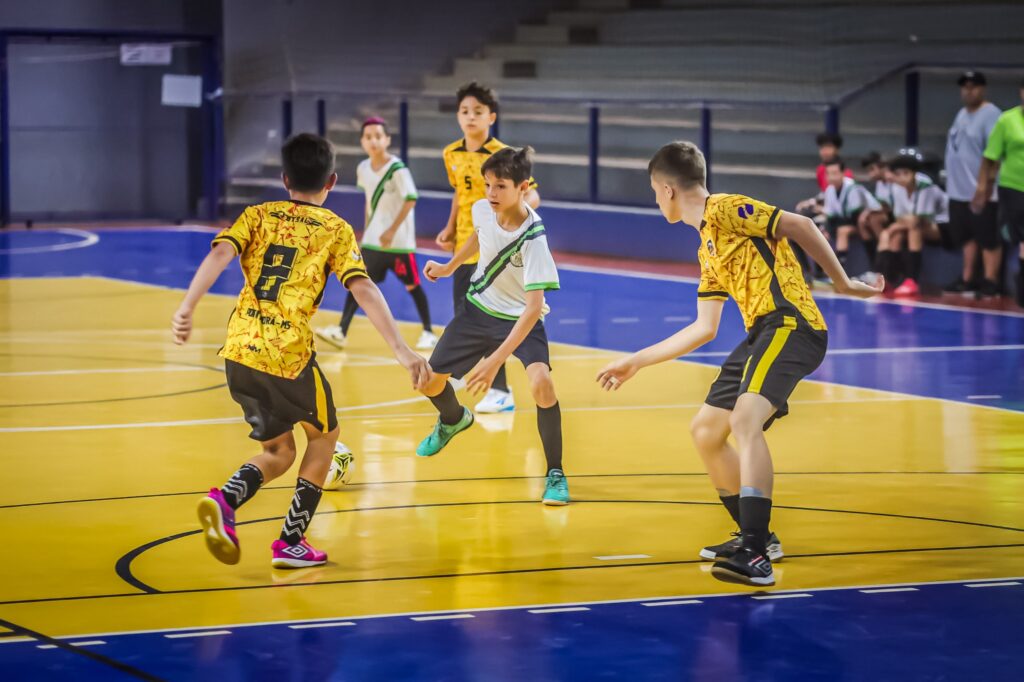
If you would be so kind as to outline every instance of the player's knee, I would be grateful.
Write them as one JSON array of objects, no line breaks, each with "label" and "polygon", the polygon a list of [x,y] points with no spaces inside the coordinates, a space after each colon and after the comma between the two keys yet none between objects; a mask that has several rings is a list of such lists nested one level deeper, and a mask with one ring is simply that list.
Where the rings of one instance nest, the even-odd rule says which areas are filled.
[{"label": "player's knee", "polygon": [[426,397],[435,397],[441,394],[444,390],[447,382],[451,375],[447,374],[433,374],[431,380],[420,390]]},{"label": "player's knee", "polygon": [[295,460],[297,453],[294,441],[290,440],[286,442],[265,445],[264,452],[273,458],[277,466],[285,470],[289,468]]},{"label": "player's knee", "polygon": [[717,420],[712,419],[699,412],[690,423],[690,429],[691,437],[700,452],[711,451],[721,447],[725,442],[728,436],[728,430]]},{"label": "player's knee", "polygon": [[739,440],[745,440],[752,437],[761,435],[763,432],[763,421],[751,410],[745,409],[741,405],[737,405],[737,407],[730,416],[730,428]]},{"label": "player's knee", "polygon": [[549,407],[553,405],[557,402],[557,398],[554,385],[549,368],[541,363],[537,363],[531,366],[530,371],[528,372],[531,384],[531,391],[534,399],[537,404],[542,407]]}]

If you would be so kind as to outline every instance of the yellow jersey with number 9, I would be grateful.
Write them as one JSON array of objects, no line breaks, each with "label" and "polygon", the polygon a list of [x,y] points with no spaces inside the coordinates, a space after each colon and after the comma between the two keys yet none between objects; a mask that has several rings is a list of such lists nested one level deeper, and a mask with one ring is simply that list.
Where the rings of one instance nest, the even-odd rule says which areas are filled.
[{"label": "yellow jersey with number 9", "polygon": [[[443,152],[443,157],[449,182],[455,192],[458,206],[456,220],[455,252],[459,250],[474,232],[472,208],[475,203],[485,198],[485,185],[481,169],[482,165],[490,155],[508,146],[495,138],[489,136],[482,146],[474,151],[468,151],[464,138],[448,145]],[[479,256],[476,255],[466,260],[465,265],[479,262]],[[530,177],[531,188],[537,189],[537,182]]]},{"label": "yellow jersey with number 9", "polygon": [[219,356],[272,375],[292,380],[306,367],[315,349],[309,321],[322,300],[329,276],[333,273],[346,286],[354,277],[366,277],[367,273],[352,227],[329,209],[304,202],[289,200],[264,203],[247,208],[234,224],[217,235],[212,244],[227,242],[233,246],[240,260],[244,284],[228,323],[227,338]]}]

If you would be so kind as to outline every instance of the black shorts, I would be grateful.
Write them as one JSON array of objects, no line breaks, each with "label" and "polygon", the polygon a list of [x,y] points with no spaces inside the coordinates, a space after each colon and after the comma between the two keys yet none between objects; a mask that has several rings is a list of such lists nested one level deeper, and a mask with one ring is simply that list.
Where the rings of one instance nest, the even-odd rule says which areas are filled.
[{"label": "black shorts", "polygon": [[940,226],[943,246],[948,249],[959,249],[972,240],[976,242],[980,248],[990,250],[998,247],[1000,244],[997,203],[989,201],[981,214],[976,214],[971,211],[969,202],[951,200],[949,202],[949,223]]},{"label": "black shorts", "polygon": [[[483,311],[467,300],[466,304],[446,328],[432,354],[429,363],[435,372],[461,378],[467,373],[484,357],[494,352],[505,341],[516,322],[497,318]],[[549,346],[543,322],[538,321],[528,335],[513,353],[526,367],[539,362],[550,367]]]},{"label": "black shorts", "polygon": [[739,395],[749,392],[763,395],[776,409],[776,413],[764,425],[765,430],[777,419],[788,414],[788,398],[801,380],[816,369],[824,359],[827,348],[827,332],[813,329],[801,318],[779,313],[772,313],[757,320],[747,336],[726,359],[705,400],[708,405],[729,410],[734,409]]},{"label": "black shorts", "polygon": [[998,188],[999,210],[999,223],[1007,240],[1011,242],[1024,242],[1024,192],[1001,186]]},{"label": "black shorts", "polygon": [[476,264],[465,264],[458,267],[452,276],[453,304],[453,311],[454,315],[458,315],[464,308],[469,307],[466,296],[470,287],[472,278],[477,266]]},{"label": "black shorts", "polygon": [[400,281],[407,286],[416,286],[420,284],[420,277],[414,253],[404,253],[386,252],[364,247],[362,254],[367,273],[371,280],[376,283],[382,282],[385,278],[388,271],[394,272]]},{"label": "black shorts", "polygon": [[273,439],[292,430],[296,423],[305,422],[326,433],[335,429],[338,423],[330,385],[318,366],[314,355],[299,375],[291,380],[268,374],[230,360],[225,360],[225,369],[228,387],[232,397],[242,407],[246,422],[253,427],[249,437],[262,442]]},{"label": "black shorts", "polygon": [[836,216],[828,216],[826,223],[826,230],[830,237],[835,241],[839,228],[844,226],[857,227],[861,210],[857,210],[850,217]]}]

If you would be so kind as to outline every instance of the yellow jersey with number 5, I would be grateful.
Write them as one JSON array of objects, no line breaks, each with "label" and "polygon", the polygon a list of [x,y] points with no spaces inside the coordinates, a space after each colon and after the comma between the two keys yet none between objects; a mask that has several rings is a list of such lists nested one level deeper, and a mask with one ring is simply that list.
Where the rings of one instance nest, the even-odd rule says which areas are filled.
[{"label": "yellow jersey with number 5", "polygon": [[[456,224],[455,251],[459,250],[474,232],[472,208],[476,202],[485,198],[485,185],[481,170],[482,165],[490,155],[509,145],[489,136],[479,149],[472,151],[467,150],[465,139],[457,140],[446,147],[443,152],[443,157],[449,182],[455,192],[458,205]],[[464,263],[471,264],[479,262],[479,256],[475,255]],[[530,178],[531,188],[536,189],[537,185],[534,179]]]},{"label": "yellow jersey with number 5", "polygon": [[264,203],[247,208],[234,224],[217,235],[212,244],[227,242],[233,246],[240,260],[244,284],[228,323],[227,338],[219,356],[272,375],[292,380],[306,367],[315,349],[309,321],[322,300],[329,276],[333,273],[346,287],[353,278],[368,276],[352,227],[330,210],[310,203],[289,200]]}]

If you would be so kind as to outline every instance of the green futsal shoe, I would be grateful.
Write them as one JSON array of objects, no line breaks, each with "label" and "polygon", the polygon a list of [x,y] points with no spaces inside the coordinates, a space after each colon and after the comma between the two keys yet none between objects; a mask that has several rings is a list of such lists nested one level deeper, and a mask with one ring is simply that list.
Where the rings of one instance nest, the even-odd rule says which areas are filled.
[{"label": "green futsal shoe", "polygon": [[464,407],[464,412],[460,421],[451,426],[443,424],[439,417],[432,433],[423,440],[417,448],[416,454],[421,457],[429,457],[438,454],[450,441],[454,436],[470,427],[475,421],[472,411]]},{"label": "green futsal shoe", "polygon": [[548,474],[546,480],[544,493],[542,499],[543,504],[550,506],[563,506],[569,504],[569,492],[566,478],[562,470],[558,469],[552,469]]}]

